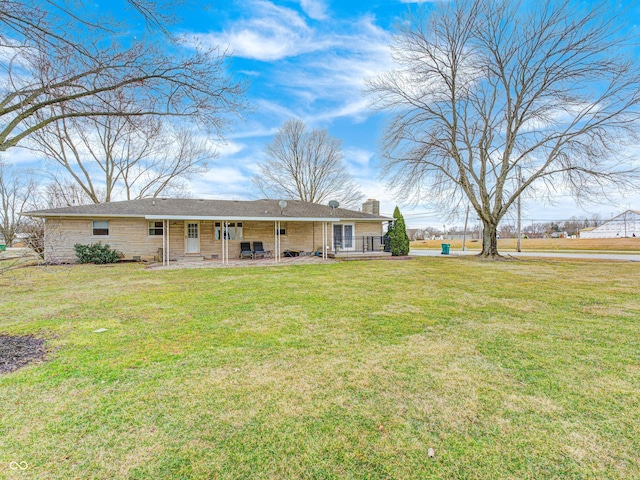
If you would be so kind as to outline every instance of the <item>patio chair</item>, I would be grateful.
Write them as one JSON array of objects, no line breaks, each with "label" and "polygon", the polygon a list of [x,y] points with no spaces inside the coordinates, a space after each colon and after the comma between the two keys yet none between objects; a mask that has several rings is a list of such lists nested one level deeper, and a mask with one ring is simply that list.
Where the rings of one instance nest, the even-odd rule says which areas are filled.
[{"label": "patio chair", "polygon": [[258,258],[256,257],[261,256],[264,258],[266,256],[266,252],[264,250],[263,246],[263,242],[259,241],[255,241],[257,242],[253,242],[253,252],[254,258]]},{"label": "patio chair", "polygon": [[240,257],[241,259],[246,257],[253,258],[254,258],[253,253],[251,249],[250,242],[241,242],[240,244],[240,248],[241,252],[240,253]]}]

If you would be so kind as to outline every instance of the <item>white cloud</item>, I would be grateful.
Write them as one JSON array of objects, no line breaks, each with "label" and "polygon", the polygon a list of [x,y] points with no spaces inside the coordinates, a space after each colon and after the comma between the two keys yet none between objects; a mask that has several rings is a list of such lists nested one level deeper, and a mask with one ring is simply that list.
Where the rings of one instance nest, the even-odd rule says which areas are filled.
[{"label": "white cloud", "polygon": [[8,164],[22,167],[30,165],[34,167],[39,166],[43,156],[42,154],[25,148],[14,147],[3,153],[0,159],[4,161]]},{"label": "white cloud", "polygon": [[279,116],[283,118],[292,118],[296,114],[289,108],[269,100],[262,99],[258,101],[258,107],[263,113],[267,113],[271,115],[275,115]]},{"label": "white cloud", "polygon": [[216,162],[216,165],[210,169],[200,177],[200,180],[209,184],[215,184],[229,185],[236,184],[247,185],[248,180],[239,168],[232,166],[221,166],[217,164],[221,162]]},{"label": "white cloud", "polygon": [[[360,97],[357,100],[343,104],[337,108],[326,111],[321,114],[312,116],[314,121],[330,121],[338,118],[351,117],[358,121],[364,121],[368,116],[368,110],[369,102],[367,99]],[[359,91],[356,95],[360,96]]]},{"label": "white cloud", "polygon": [[[349,33],[334,34],[332,38],[335,44],[331,51],[323,51],[301,57],[296,62],[285,65],[278,72],[277,81],[290,95],[298,100],[297,111],[301,109],[312,110],[315,120],[329,121],[334,118],[345,117],[363,118],[368,112],[368,100],[361,95],[367,78],[373,77],[391,68],[392,63],[389,45],[391,40],[390,34],[374,24],[373,18],[367,17],[349,25]],[[317,102],[323,102],[326,106],[323,113],[317,113]],[[299,116],[306,115],[300,111]]]},{"label": "white cloud", "polygon": [[193,197],[197,198],[220,199],[248,199],[248,189],[250,186],[250,181],[240,168],[233,165],[227,166],[222,165],[224,162],[217,161],[205,174],[190,182],[190,192]]},{"label": "white cloud", "polygon": [[234,155],[244,150],[245,146],[244,144],[227,141],[222,145],[218,147],[217,153],[222,157]]},{"label": "white cloud", "polygon": [[313,19],[318,20],[323,20],[327,18],[326,10],[326,6],[323,1],[319,0],[299,0],[301,7],[308,16]]},{"label": "white cloud", "polygon": [[250,18],[241,19],[224,32],[198,35],[198,39],[205,44],[220,45],[230,45],[233,55],[237,57],[267,61],[272,61],[320,50],[327,48],[331,43],[330,39],[319,40],[314,30],[308,26],[303,18],[294,10],[276,5],[264,0],[248,1],[246,10],[253,14]]},{"label": "white cloud", "polygon": [[348,163],[359,169],[365,168],[369,168],[372,159],[375,154],[371,151],[355,147],[351,147],[344,149],[344,157],[347,162]]},{"label": "white cloud", "polygon": [[382,215],[391,216],[397,203],[392,194],[388,191],[383,183],[377,180],[369,178],[368,180],[356,179],[356,181],[359,185],[362,192],[367,199],[374,198],[380,202],[380,214]]},{"label": "white cloud", "polygon": [[233,139],[243,139],[261,137],[268,137],[274,135],[278,129],[279,125],[270,126],[266,126],[259,122],[253,121],[247,123],[243,125],[242,131],[234,132],[230,133],[226,138]]},{"label": "white cloud", "polygon": [[[229,44],[235,57],[264,61],[273,64],[273,69],[260,72],[260,83],[272,82],[278,89],[271,98],[258,100],[260,115],[269,112],[276,114],[274,120],[280,123],[287,118],[295,116],[326,122],[338,117],[352,117],[362,121],[368,114],[368,101],[361,95],[366,78],[375,76],[391,68],[392,64],[389,46],[391,39],[390,33],[376,25],[374,17],[367,16],[355,21],[337,20],[331,24],[323,23],[320,30],[311,28],[297,11],[262,0],[250,0],[246,10],[248,16],[230,25],[222,32],[212,32],[199,39],[205,43],[216,44]],[[317,0],[297,0],[310,17],[321,17],[325,3]],[[274,102],[281,102],[281,97],[287,97],[287,103],[277,107]],[[249,69],[250,75],[256,75],[255,69]]]}]

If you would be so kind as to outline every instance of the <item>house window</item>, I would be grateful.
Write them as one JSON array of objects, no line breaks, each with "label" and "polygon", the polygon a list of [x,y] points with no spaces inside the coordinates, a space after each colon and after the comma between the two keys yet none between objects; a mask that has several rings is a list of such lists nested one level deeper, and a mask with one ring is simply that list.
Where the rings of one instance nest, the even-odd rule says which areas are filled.
[{"label": "house window", "polygon": [[[229,240],[243,240],[243,225],[241,221],[237,223],[228,223],[227,227],[225,231],[225,238]],[[214,229],[214,236],[215,240],[221,240],[221,222],[216,222]]]},{"label": "house window", "polygon": [[163,222],[161,221],[151,221],[153,222],[149,222],[149,228],[148,232],[149,236],[162,236],[163,234]]},{"label": "house window", "polygon": [[235,223],[228,223],[227,228],[227,238],[230,240],[236,240],[236,233],[235,231],[236,227]]},{"label": "house window", "polygon": [[92,224],[92,234],[95,236],[108,236],[109,234],[109,221],[93,221]]},{"label": "house window", "polygon": [[[228,240],[242,240],[242,221],[237,223],[228,223],[225,233],[225,238]],[[221,222],[216,222],[214,230],[214,237],[216,240],[220,240],[221,236],[220,237],[221,227]]]},{"label": "house window", "polygon": [[[281,227],[279,231],[279,235],[284,236],[282,235],[286,235],[286,223],[281,223],[280,227]],[[277,234],[277,231],[276,232]]]}]

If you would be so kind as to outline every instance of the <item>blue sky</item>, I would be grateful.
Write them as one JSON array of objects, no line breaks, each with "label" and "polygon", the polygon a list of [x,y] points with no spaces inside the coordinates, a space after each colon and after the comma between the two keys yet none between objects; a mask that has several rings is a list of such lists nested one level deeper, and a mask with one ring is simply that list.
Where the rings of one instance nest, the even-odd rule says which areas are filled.
[{"label": "blue sky", "polygon": [[[370,111],[367,100],[362,93],[365,79],[392,68],[389,46],[395,26],[415,3],[397,0],[224,0],[206,8],[188,1],[176,12],[183,19],[175,26],[176,32],[196,38],[204,44],[227,46],[234,52],[231,69],[237,77],[249,79],[248,98],[256,110],[234,125],[227,135],[227,144],[221,147],[219,158],[213,162],[208,173],[192,183],[191,193],[194,197],[224,199],[256,199],[249,178],[264,157],[264,147],[284,121],[293,117],[302,118],[311,128],[328,128],[332,135],[342,140],[346,164],[366,197],[380,199],[382,213],[391,214],[396,204],[400,205],[409,227],[462,223],[430,210],[428,205],[408,206],[402,198],[394,198],[379,178],[380,162],[378,145],[385,125],[385,115]],[[600,205],[581,208],[559,191],[552,206],[527,200],[523,206],[523,216],[529,220],[565,219],[573,215],[586,216],[596,213],[606,217],[628,208],[640,209],[640,195],[619,199],[619,205]]]},{"label": "blue sky", "polygon": [[384,126],[384,118],[369,111],[368,101],[362,94],[365,79],[392,67],[389,53],[390,33],[406,11],[408,5],[396,0],[385,0],[369,2],[334,2],[311,0],[271,2],[263,0],[224,3],[224,13],[212,9],[192,24],[185,23],[190,29],[190,33],[206,44],[229,45],[234,53],[233,70],[249,79],[249,98],[256,110],[243,122],[235,125],[228,144],[221,150],[221,168],[213,168],[206,177],[194,183],[194,189],[200,196],[246,198],[256,194],[248,188],[248,178],[263,155],[264,146],[283,122],[292,117],[302,118],[312,128],[328,128],[332,135],[343,140],[345,158],[351,173],[357,180],[366,196],[381,199],[385,212],[392,213],[395,203],[378,180],[377,143]]},{"label": "blue sky", "polygon": [[[344,1],[318,0],[293,0],[287,1],[247,0],[225,2],[203,14],[187,17],[184,26],[203,43],[229,45],[234,53],[233,71],[250,78],[249,99],[257,110],[244,122],[237,124],[221,154],[218,167],[214,166],[206,177],[194,183],[194,194],[214,198],[248,198],[256,194],[250,190],[248,178],[256,164],[264,155],[264,146],[283,122],[292,117],[300,117],[314,128],[328,128],[331,134],[343,141],[344,153],[350,172],[361,186],[365,196],[380,199],[383,213],[390,214],[399,203],[409,226],[439,225],[457,222],[431,210],[428,205],[406,205],[403,198],[394,198],[379,178],[380,169],[379,144],[385,124],[385,117],[368,109],[368,100],[362,93],[365,79],[392,68],[389,47],[395,27],[415,4],[398,0]],[[621,209],[640,208],[640,197],[620,199],[620,208],[610,205],[588,206],[584,209],[575,205],[571,198],[558,193],[555,205],[525,202],[524,216],[537,220],[565,219],[573,215],[588,216],[595,212],[607,217]]]}]

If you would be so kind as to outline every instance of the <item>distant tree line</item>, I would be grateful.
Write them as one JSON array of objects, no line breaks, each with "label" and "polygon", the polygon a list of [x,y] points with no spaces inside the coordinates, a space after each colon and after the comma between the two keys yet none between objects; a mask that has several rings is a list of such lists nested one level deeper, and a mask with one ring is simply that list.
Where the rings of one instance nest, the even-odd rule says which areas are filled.
[{"label": "distant tree line", "polygon": [[[591,227],[596,227],[604,223],[604,219],[600,215],[594,214],[590,218],[573,216],[568,219],[555,221],[539,222],[523,220],[521,229],[523,237],[532,238],[544,238],[554,236],[571,236],[578,235],[581,229]],[[413,231],[410,240],[421,240],[435,238],[440,238],[444,233],[443,227],[427,226]],[[517,228],[515,222],[506,222],[501,224],[498,233],[498,238],[517,238]],[[467,238],[474,239],[480,238],[480,230],[478,225],[475,221],[474,224],[468,226],[466,232]],[[464,228],[458,226],[453,226],[446,229],[446,236],[461,236],[465,234]]]}]

